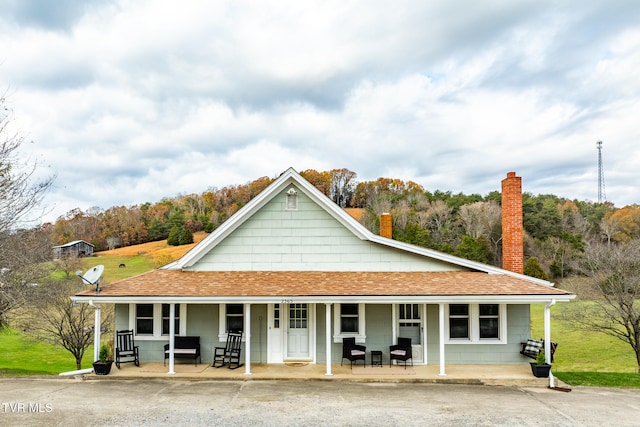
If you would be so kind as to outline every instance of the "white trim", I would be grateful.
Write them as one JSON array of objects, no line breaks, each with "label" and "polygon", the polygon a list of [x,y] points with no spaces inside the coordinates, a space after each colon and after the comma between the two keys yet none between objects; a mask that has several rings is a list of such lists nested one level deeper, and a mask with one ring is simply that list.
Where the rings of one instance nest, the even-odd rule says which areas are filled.
[{"label": "white trim", "polygon": [[333,342],[337,343],[341,343],[343,338],[348,337],[355,337],[357,343],[364,343],[366,340],[366,330],[365,307],[365,303],[358,303],[358,333],[341,333],[341,303],[336,303],[334,307],[334,329]]},{"label": "white trim", "polygon": [[498,339],[484,339],[480,338],[479,317],[479,304],[468,304],[469,308],[469,338],[450,338],[449,323],[450,314],[449,313],[449,304],[445,304],[445,338],[446,344],[507,344],[507,304],[499,304],[499,324]]},{"label": "white trim", "polygon": [[[227,338],[226,317],[227,316],[226,309],[227,305],[230,304],[242,305],[243,309],[243,325],[247,324],[246,323],[246,309],[248,302],[242,302],[238,302],[228,303],[220,303],[219,306],[219,323],[218,321],[219,329],[218,338],[219,342],[226,342]],[[242,336],[241,342],[246,342],[246,334],[244,330]]]},{"label": "white trim", "polygon": [[[138,301],[129,303],[129,329],[132,329],[136,340],[151,340],[166,339],[168,342],[170,334],[162,335],[162,304],[178,304],[180,307],[179,330],[178,335],[187,336],[187,308],[188,304],[184,303],[178,303],[173,300],[168,300],[164,302]],[[153,334],[137,334],[136,319],[136,304],[153,304]]]},{"label": "white trim", "polygon": [[256,303],[281,303],[285,300],[294,303],[355,303],[378,304],[411,303],[425,303],[429,304],[448,303],[495,303],[518,304],[546,304],[553,300],[557,302],[569,302],[577,296],[573,294],[557,295],[547,295],[435,295],[417,296],[413,295],[383,296],[254,296],[205,296],[201,297],[187,296],[152,296],[148,297],[136,296],[106,296],[102,297],[90,296],[71,296],[72,301],[89,303],[91,301],[98,303],[119,303],[124,304],[147,303],[156,303],[211,304],[234,303],[242,304],[247,302]]}]

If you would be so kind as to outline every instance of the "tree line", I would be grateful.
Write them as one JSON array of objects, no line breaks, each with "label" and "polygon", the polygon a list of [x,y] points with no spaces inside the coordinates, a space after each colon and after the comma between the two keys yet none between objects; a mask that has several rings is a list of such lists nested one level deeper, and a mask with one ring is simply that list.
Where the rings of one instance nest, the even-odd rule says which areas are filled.
[{"label": "tree line", "polygon": [[[391,212],[393,219],[393,238],[402,241],[501,267],[501,192],[493,191],[486,195],[457,193],[439,190],[430,191],[415,182],[383,177],[373,181],[358,181],[356,173],[344,168],[327,171],[305,170],[300,174],[330,199],[343,208],[362,208],[361,223],[377,234],[381,212]],[[192,233],[200,231],[211,232],[267,187],[276,178],[262,177],[248,183],[208,189],[200,194],[186,194],[131,206],[114,206],[105,210],[95,207],[86,210],[74,209],[54,222],[42,225],[38,230],[40,235],[48,235],[53,246],[81,239],[92,243],[97,251],[167,239],[173,244],[192,243]],[[547,279],[562,278],[572,274],[575,262],[590,242],[625,242],[640,237],[640,205],[617,208],[611,203],[598,203],[568,199],[554,195],[523,193],[523,208],[525,235],[525,256],[529,275]]]}]

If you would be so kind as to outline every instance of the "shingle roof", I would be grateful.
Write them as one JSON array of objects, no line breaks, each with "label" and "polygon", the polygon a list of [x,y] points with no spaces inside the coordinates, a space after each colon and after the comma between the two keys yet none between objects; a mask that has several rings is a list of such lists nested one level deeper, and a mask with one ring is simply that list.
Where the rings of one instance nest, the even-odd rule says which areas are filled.
[{"label": "shingle roof", "polygon": [[[156,270],[104,286],[98,297],[213,297],[320,296],[495,296],[501,295],[514,296],[526,295],[551,296],[568,296],[570,292],[511,276],[478,272],[331,272],[313,271],[293,272],[287,271],[193,272],[177,270]],[[97,296],[93,290],[80,293],[76,296]]]}]

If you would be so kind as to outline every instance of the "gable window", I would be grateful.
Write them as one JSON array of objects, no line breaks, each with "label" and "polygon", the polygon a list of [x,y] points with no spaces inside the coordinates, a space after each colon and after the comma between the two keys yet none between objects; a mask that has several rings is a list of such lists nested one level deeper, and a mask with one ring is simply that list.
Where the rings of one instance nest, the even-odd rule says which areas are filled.
[{"label": "gable window", "polygon": [[297,210],[298,206],[298,196],[296,190],[292,188],[291,188],[287,191],[286,196],[286,210]]},{"label": "gable window", "polygon": [[[145,339],[153,339],[162,337],[167,338],[169,334],[170,310],[169,312],[170,304],[129,304],[129,328],[134,330],[136,338]],[[175,326],[174,330],[176,335],[186,335],[186,304],[174,304]]]},{"label": "gable window", "polygon": [[343,337],[356,337],[357,342],[364,342],[365,336],[365,327],[364,304],[352,303],[347,304],[335,304],[334,315],[334,342],[341,342]]},{"label": "gable window", "polygon": [[446,315],[448,320],[447,331],[448,344],[463,343],[493,343],[506,344],[506,305],[502,304],[451,304],[447,306],[447,311]]}]

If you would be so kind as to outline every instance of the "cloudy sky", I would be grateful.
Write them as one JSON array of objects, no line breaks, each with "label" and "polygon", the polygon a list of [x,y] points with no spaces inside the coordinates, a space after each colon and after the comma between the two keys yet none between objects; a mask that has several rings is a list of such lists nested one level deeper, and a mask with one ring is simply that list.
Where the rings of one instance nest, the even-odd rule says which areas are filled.
[{"label": "cloudy sky", "polygon": [[45,201],[50,221],[72,209],[135,204],[247,182],[263,176],[275,177],[287,168],[326,170],[345,167],[357,173],[359,181],[388,177],[413,180],[426,189],[485,194],[497,189],[509,170],[523,177],[524,191],[595,201],[598,195],[597,141],[602,140],[606,198],[620,207],[640,201],[640,4],[637,0],[569,1],[514,0],[458,1],[447,0],[415,1],[288,1],[0,0],[0,90],[12,112],[12,128],[26,138],[22,148],[25,158],[41,161],[40,174],[57,173],[55,186]]}]

